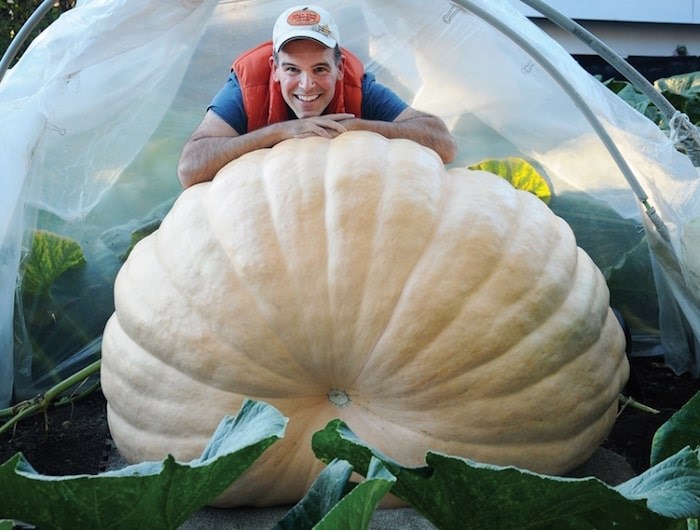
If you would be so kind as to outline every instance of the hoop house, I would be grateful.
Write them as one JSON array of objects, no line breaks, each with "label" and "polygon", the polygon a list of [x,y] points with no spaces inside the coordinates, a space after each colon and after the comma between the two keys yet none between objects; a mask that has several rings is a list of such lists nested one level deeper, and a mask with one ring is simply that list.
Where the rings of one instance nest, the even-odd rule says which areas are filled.
[{"label": "hoop house", "polygon": [[[181,146],[202,117],[210,100],[226,79],[235,55],[267,38],[277,14],[290,5],[287,1],[145,0],[83,0],[40,35],[0,84],[0,156],[3,161],[0,231],[0,402],[6,404],[35,394],[99,356],[102,328],[113,311],[112,290],[114,278],[134,239],[156,226],[181,190],[175,173]],[[345,45],[363,60],[367,69],[417,108],[443,117],[459,143],[456,165],[467,166],[489,158],[520,157],[532,162],[550,182],[553,193],[550,207],[573,227],[579,245],[587,251],[605,275],[611,290],[611,304],[621,311],[633,330],[636,354],[662,353],[673,370],[697,375],[700,281],[700,196],[698,170],[662,131],[580,68],[570,55],[505,0],[414,2],[382,0],[318,0],[337,18]]]}]

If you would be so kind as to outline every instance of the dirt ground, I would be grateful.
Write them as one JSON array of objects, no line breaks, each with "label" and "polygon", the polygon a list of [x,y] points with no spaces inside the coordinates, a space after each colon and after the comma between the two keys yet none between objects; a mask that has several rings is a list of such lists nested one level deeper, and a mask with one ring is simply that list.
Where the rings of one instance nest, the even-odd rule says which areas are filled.
[{"label": "dirt ground", "polygon": [[659,414],[652,414],[629,407],[624,408],[619,415],[617,421],[603,446],[625,457],[637,474],[648,469],[652,438],[656,430],[700,390],[700,380],[694,379],[688,374],[677,376],[658,359],[648,358],[633,358],[631,364],[631,376],[624,394],[643,404],[658,410]]},{"label": "dirt ground", "polygon": [[[104,470],[108,453],[107,449],[108,431],[106,419],[106,405],[103,395],[98,391],[72,405],[52,408],[45,415],[39,415],[26,419],[17,425],[15,430],[0,436],[0,462],[4,462],[20,450],[38,472],[49,475],[94,474]],[[677,376],[658,360],[647,358],[632,359],[632,378],[625,393],[644,404],[659,410],[659,414],[651,414],[629,407],[623,409],[613,430],[604,444],[606,448],[625,457],[637,474],[648,468],[651,440],[656,430],[700,389],[700,382],[687,375]]]}]

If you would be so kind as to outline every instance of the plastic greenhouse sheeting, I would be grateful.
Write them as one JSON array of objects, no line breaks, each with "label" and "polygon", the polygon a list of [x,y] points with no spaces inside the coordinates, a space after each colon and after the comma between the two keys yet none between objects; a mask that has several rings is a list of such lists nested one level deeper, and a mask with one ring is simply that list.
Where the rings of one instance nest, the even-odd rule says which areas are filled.
[{"label": "plastic greenhouse sheeting", "polygon": [[[0,215],[0,404],[29,397],[98,357],[102,327],[113,310],[112,285],[133,240],[157,226],[181,190],[175,172],[182,145],[203,116],[207,105],[226,79],[235,55],[269,37],[275,17],[294,1],[134,0],[85,0],[63,15],[38,37],[0,84],[0,154],[3,164]],[[369,70],[417,108],[443,117],[460,144],[455,165],[469,165],[485,159],[515,156],[529,159],[550,181],[553,191],[550,207],[571,224],[579,243],[603,271],[611,291],[611,304],[621,310],[633,330],[636,354],[662,353],[673,370],[698,375],[697,338],[700,334],[700,196],[698,171],[663,132],[579,67],[569,54],[505,0],[469,1],[316,0],[336,16],[343,44],[361,57]],[[668,229],[668,242],[649,221],[619,164],[601,138],[608,135]],[[562,78],[577,97],[562,88]]]}]

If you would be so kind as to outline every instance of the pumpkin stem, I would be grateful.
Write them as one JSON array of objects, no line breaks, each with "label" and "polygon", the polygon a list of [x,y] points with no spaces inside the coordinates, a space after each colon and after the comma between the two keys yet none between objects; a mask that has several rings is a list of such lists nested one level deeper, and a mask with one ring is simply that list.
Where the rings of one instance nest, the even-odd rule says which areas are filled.
[{"label": "pumpkin stem", "polygon": [[331,389],[328,393],[328,399],[334,404],[339,407],[343,407],[349,404],[351,400],[347,393],[341,389]]},{"label": "pumpkin stem", "polygon": [[618,413],[618,417],[626,407],[629,406],[638,410],[654,414],[658,414],[660,411],[658,410],[643,404],[637,401],[633,398],[625,396],[623,394],[619,394],[619,399],[622,406]]}]

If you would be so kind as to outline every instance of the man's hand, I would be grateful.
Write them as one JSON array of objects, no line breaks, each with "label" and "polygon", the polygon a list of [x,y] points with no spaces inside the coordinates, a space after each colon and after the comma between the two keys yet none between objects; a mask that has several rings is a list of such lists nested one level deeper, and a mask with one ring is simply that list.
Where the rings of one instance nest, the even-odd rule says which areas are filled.
[{"label": "man's hand", "polygon": [[319,136],[331,139],[347,131],[346,127],[341,124],[340,121],[354,118],[354,114],[340,113],[309,117],[284,122],[285,127],[289,128],[289,138],[304,138],[314,136]]}]

